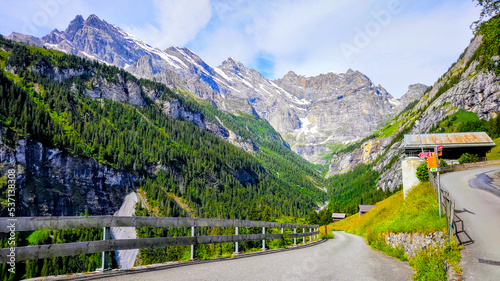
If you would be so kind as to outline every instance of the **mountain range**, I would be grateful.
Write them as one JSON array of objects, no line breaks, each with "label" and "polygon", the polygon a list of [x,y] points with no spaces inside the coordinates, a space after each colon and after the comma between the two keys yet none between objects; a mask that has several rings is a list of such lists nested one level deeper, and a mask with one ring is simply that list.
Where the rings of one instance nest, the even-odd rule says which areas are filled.
[{"label": "mountain range", "polygon": [[[305,77],[291,71],[281,78],[271,81],[252,69],[247,68],[235,58],[230,57],[219,66],[215,67],[209,65],[187,48],[170,47],[162,51],[143,42],[118,27],[92,15],[85,19],[78,15],[64,31],[53,30],[50,34],[41,38],[16,33],[12,33],[8,38],[17,41],[61,51],[122,68],[135,76],[159,82],[201,101],[206,101],[219,109],[242,117],[251,116],[268,122],[284,140],[283,144],[313,163],[328,164],[327,177],[348,172],[360,164],[374,164],[373,168],[381,173],[377,188],[393,190],[402,183],[398,171],[401,157],[401,138],[405,133],[430,132],[446,118],[453,119],[463,111],[475,113],[477,117],[488,120],[498,115],[498,79],[494,69],[498,62],[498,55],[488,53],[483,55],[486,44],[482,34],[477,34],[454,65],[431,87],[421,84],[410,85],[406,94],[399,100],[394,99],[381,85],[375,86],[368,77],[358,71],[349,70],[345,73],[327,73],[312,77]],[[248,151],[254,151],[256,147],[251,140],[243,138],[217,122],[211,122],[206,127]],[[179,116],[200,123],[203,118],[199,115],[190,116],[189,111],[168,109]],[[417,119],[421,121],[418,125],[414,125]]]},{"label": "mountain range", "polygon": [[[219,66],[215,67],[209,65],[201,58],[187,48],[170,47],[162,51],[149,45],[118,27],[100,19],[94,14],[85,19],[81,16],[77,16],[64,31],[54,30],[42,38],[12,32],[8,39],[56,50],[120,67],[140,78],[147,78],[211,102],[220,109],[237,114],[249,114],[267,120],[281,135],[294,151],[311,162],[326,164],[332,147],[360,140],[370,135],[375,129],[404,108],[404,104],[410,99],[405,96],[399,101],[395,99],[380,85],[374,85],[366,75],[354,70],[349,70],[345,73],[327,73],[312,77],[304,77],[291,71],[281,78],[273,81],[264,77],[257,71],[246,67],[235,58],[230,57]],[[417,100],[423,92],[418,90],[419,94],[408,94]]]},{"label": "mountain range", "polygon": [[[453,65],[432,86],[413,84],[399,101],[359,71],[349,70],[345,73],[327,73],[308,78],[291,71],[279,79],[270,80],[231,57],[214,68],[189,49],[175,47],[159,50],[92,14],[86,19],[78,15],[64,31],[54,30],[42,38],[13,33],[7,39],[0,35],[0,169],[4,175],[16,171],[16,216],[118,215],[118,209],[140,216],[177,217],[200,217],[274,221],[287,223],[329,221],[333,212],[356,214],[359,204],[374,204],[398,190],[402,184],[403,139],[405,134],[448,132],[485,131],[499,144],[500,138],[500,16],[495,16],[482,24],[468,46]],[[19,264],[19,279],[49,274],[59,274],[96,269],[100,263],[100,254]],[[98,230],[65,230],[19,234],[21,246],[101,238]],[[129,266],[185,259],[189,255],[189,247],[171,247],[157,250],[146,249],[129,256]],[[179,228],[136,228],[120,238],[188,236],[192,230]],[[205,257],[219,255],[224,249],[198,244],[197,248]],[[0,216],[6,216],[10,200],[0,199]],[[0,177],[0,193],[6,194],[8,187],[6,177]],[[233,234],[233,229],[210,229],[212,234]],[[0,279],[12,280],[7,271],[0,271]],[[125,204],[132,195],[138,204]],[[247,249],[257,246],[250,243],[241,243]],[[242,229],[243,233],[256,233],[249,229]],[[128,263],[118,257],[121,266]]]}]

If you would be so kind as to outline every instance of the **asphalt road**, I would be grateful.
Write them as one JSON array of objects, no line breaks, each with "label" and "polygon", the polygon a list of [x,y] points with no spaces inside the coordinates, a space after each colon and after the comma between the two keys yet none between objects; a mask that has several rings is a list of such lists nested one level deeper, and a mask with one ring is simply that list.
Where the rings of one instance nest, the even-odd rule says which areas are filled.
[{"label": "asphalt road", "polygon": [[363,238],[342,232],[335,232],[335,238],[313,246],[270,254],[262,255],[211,262],[206,262],[190,264],[186,263],[182,266],[158,270],[154,269],[144,271],[140,273],[134,273],[134,271],[110,273],[104,280],[126,281],[131,280],[137,281],[143,280],[285,280],[411,280],[414,271],[408,264],[387,256],[368,247]]},{"label": "asphalt road", "polygon": [[500,280],[500,184],[496,181],[492,181],[488,176],[500,170],[500,167],[488,167],[486,168],[448,173],[441,176],[441,184],[442,188],[449,191],[451,199],[455,201],[455,209],[457,214],[464,222],[464,229],[474,242],[466,245],[462,251],[462,260],[461,265],[464,271],[463,276],[465,280]]}]

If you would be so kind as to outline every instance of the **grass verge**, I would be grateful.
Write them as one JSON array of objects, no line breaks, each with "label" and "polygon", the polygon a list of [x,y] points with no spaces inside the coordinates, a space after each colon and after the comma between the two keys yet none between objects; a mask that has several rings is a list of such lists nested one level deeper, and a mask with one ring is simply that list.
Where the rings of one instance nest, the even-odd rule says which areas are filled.
[{"label": "grass verge", "polygon": [[[445,280],[447,275],[447,267],[451,266],[457,271],[462,270],[457,266],[460,259],[460,248],[454,241],[447,243],[443,247],[427,249],[418,253],[412,258],[407,257],[402,248],[393,248],[385,243],[385,234],[392,233],[421,233],[425,234],[437,231],[446,231],[446,217],[439,217],[438,206],[435,193],[428,182],[419,184],[410,191],[405,199],[403,199],[403,192],[400,191],[384,200],[377,203],[375,208],[361,217],[357,214],[349,217],[342,221],[327,225],[326,229],[330,234],[332,230],[341,230],[364,237],[368,244],[375,249],[404,261],[408,261],[415,270],[414,280]],[[324,234],[325,226],[321,226],[320,231]]]},{"label": "grass verge", "polygon": [[496,146],[497,147],[492,148],[490,152],[486,155],[487,160],[500,160],[500,138],[497,138],[493,140],[495,142]]}]

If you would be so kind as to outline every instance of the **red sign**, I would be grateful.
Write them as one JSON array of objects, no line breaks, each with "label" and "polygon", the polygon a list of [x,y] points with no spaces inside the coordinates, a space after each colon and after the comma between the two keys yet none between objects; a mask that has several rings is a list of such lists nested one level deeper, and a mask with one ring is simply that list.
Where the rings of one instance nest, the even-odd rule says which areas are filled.
[{"label": "red sign", "polygon": [[440,145],[436,146],[436,151],[442,151],[443,149],[443,145]]},{"label": "red sign", "polygon": [[426,152],[424,153],[419,153],[419,157],[422,158],[432,157],[434,154],[433,152]]}]

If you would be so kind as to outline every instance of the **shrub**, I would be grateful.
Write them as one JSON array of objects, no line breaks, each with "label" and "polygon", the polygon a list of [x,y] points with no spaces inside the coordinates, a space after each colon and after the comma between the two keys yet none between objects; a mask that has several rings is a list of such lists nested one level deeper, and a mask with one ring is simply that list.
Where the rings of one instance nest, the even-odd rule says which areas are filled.
[{"label": "shrub", "polygon": [[459,164],[469,163],[473,163],[478,161],[479,159],[477,155],[475,154],[464,153],[458,160]]},{"label": "shrub", "polygon": [[424,161],[417,167],[416,175],[420,182],[424,182],[429,181],[429,177],[428,172],[427,163],[428,162]]}]

